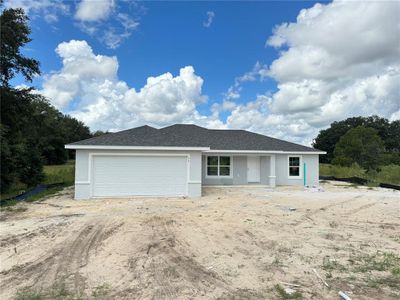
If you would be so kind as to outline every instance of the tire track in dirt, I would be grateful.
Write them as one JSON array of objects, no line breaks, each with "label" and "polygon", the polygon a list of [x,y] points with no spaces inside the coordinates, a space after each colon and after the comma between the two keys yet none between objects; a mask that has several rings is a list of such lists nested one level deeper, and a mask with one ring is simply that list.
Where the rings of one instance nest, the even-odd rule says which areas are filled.
[{"label": "tire track in dirt", "polygon": [[298,220],[290,224],[293,226],[298,226],[304,223],[304,222],[308,222],[313,221],[311,217],[322,212],[324,212],[328,209],[345,204],[349,203],[359,198],[361,196],[356,196],[356,197],[343,201],[330,204],[322,207],[316,210],[309,212],[305,214]]},{"label": "tire track in dirt", "polygon": [[378,202],[374,202],[372,203],[366,204],[354,209],[347,212],[346,211],[346,215],[352,215],[357,213],[365,209],[367,209],[378,204]]},{"label": "tire track in dirt", "polygon": [[[217,289],[221,291],[230,291],[231,289],[227,283],[220,277],[216,273],[209,270],[194,259],[194,256],[188,247],[186,242],[178,239],[175,233],[175,220],[167,219],[160,217],[153,217],[142,224],[144,230],[149,230],[149,243],[141,248],[142,255],[131,260],[131,269],[138,277],[140,286],[150,286],[153,288],[146,288],[147,292],[151,291],[151,295],[143,294],[138,298],[145,299],[172,299],[184,296],[190,299],[196,296],[205,295]],[[141,277],[145,273],[145,278]]]},{"label": "tire track in dirt", "polygon": [[86,278],[80,273],[80,269],[86,265],[89,261],[90,252],[95,250],[100,247],[105,240],[119,228],[122,224],[108,224],[97,222],[91,222],[83,225],[75,236],[68,239],[56,246],[54,250],[49,254],[41,257],[31,263],[27,263],[1,273],[7,277],[1,281],[0,288],[14,284],[19,281],[32,282],[31,287],[37,289],[48,288],[58,284],[64,285],[68,290],[79,296],[83,294],[86,286]]}]

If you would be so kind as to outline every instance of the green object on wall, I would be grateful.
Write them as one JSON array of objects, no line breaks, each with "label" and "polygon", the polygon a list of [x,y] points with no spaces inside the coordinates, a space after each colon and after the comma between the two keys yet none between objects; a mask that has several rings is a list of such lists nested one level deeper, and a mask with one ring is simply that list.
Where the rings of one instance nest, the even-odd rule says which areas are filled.
[{"label": "green object on wall", "polygon": [[304,163],[303,172],[304,173],[303,176],[304,186],[306,186],[306,182],[307,184],[306,179],[306,163]]}]

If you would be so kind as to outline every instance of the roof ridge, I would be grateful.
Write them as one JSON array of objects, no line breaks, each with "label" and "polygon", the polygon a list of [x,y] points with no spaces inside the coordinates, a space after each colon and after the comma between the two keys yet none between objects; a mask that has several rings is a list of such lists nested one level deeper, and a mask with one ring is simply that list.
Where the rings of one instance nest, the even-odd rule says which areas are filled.
[{"label": "roof ridge", "polygon": [[173,127],[180,126],[192,126],[208,130],[210,129],[194,124],[190,123],[185,124],[183,123],[176,123],[172,125],[170,125],[159,129],[161,130]]},{"label": "roof ridge", "polygon": [[243,131],[245,131],[252,134],[264,137],[265,139],[265,137],[282,142],[289,144],[305,147],[311,149],[315,149],[312,147],[306,146],[301,144],[288,141],[280,139],[266,135],[258,133],[245,130]]}]

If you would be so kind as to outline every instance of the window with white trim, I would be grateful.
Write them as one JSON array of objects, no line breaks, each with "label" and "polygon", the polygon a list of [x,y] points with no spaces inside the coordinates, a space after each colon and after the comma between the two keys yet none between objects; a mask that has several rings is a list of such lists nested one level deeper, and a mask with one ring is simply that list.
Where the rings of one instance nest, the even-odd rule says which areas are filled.
[{"label": "window with white trim", "polygon": [[288,173],[290,178],[296,178],[301,177],[301,157],[299,156],[289,156],[288,161],[289,159],[289,173]]},{"label": "window with white trim", "polygon": [[207,176],[212,176],[229,177],[231,174],[231,157],[229,156],[207,156]]}]

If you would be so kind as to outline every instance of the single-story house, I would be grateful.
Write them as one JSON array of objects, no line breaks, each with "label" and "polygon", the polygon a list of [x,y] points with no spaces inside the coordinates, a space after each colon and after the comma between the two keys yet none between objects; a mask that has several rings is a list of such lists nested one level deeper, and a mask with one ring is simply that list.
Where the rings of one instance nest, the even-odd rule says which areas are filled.
[{"label": "single-story house", "polygon": [[177,196],[200,197],[203,185],[241,185],[256,184],[274,187],[278,185],[318,185],[319,173],[319,155],[326,153],[315,149],[243,130],[224,130],[208,129],[194,125],[178,124],[158,129],[148,126],[144,126],[91,138],[66,145],[66,149],[76,149],[75,190],[75,199],[84,199],[102,197],[150,196]]}]

